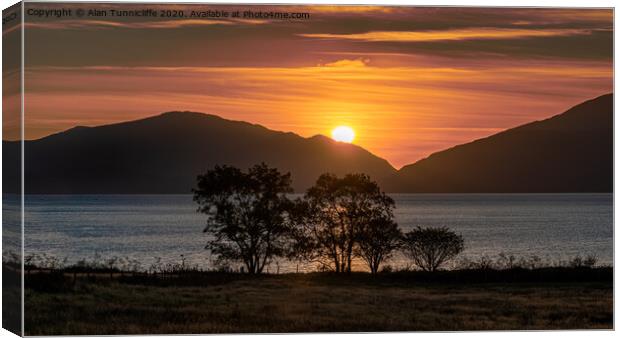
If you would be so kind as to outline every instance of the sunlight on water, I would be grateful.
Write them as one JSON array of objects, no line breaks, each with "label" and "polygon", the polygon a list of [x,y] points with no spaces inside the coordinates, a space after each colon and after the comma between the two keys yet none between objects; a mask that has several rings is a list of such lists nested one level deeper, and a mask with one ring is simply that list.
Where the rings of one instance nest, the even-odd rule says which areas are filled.
[{"label": "sunlight on water", "polygon": [[[581,255],[596,255],[600,264],[613,264],[613,194],[398,194],[393,196],[397,205],[395,216],[402,229],[406,231],[416,226],[447,226],[465,237],[466,249],[462,255],[475,258],[482,255],[495,256],[502,252],[519,256],[536,255],[551,263]],[[98,253],[101,257],[126,256],[140,260],[146,268],[159,256],[163,262],[178,263],[183,254],[189,264],[195,264],[206,268],[214,265],[205,248],[206,236],[202,232],[204,225],[204,216],[198,213],[190,195],[65,195],[31,195],[26,197],[26,252],[50,254],[74,262],[80,259],[89,259]],[[281,271],[296,270],[295,263],[280,262]],[[395,257],[390,264],[401,267],[406,264],[401,257]],[[275,272],[277,268],[272,264],[270,271]]]}]

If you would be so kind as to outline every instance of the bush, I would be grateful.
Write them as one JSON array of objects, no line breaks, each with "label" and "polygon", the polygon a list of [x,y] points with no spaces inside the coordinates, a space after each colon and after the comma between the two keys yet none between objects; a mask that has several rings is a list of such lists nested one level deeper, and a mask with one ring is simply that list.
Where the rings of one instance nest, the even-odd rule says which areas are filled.
[{"label": "bush", "polygon": [[403,240],[403,247],[405,255],[412,260],[415,265],[425,271],[433,272],[439,269],[443,265],[454,258],[464,250],[464,240],[462,236],[455,233],[444,227],[440,228],[424,228],[418,227],[415,229],[405,234]]}]

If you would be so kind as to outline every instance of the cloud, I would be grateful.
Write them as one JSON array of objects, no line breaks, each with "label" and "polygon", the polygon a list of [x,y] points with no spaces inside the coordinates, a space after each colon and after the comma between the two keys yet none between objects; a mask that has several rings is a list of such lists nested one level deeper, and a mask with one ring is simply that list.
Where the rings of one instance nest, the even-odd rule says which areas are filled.
[{"label": "cloud", "polygon": [[376,42],[426,42],[464,40],[490,40],[519,39],[539,37],[573,36],[576,35],[588,35],[592,33],[593,29],[577,29],[567,28],[545,29],[500,28],[473,28],[442,30],[416,31],[373,31],[364,33],[344,34],[298,34],[303,37],[323,39],[334,39],[357,40]]},{"label": "cloud", "polygon": [[[28,108],[27,138],[36,138],[78,125],[96,125],[140,118],[171,110],[193,110],[217,114],[227,118],[258,123],[277,130],[292,131],[305,136],[329,132],[335,125],[347,124],[357,128],[359,144],[399,166],[426,156],[432,152],[490,134],[496,131],[562,112],[569,106],[613,89],[612,10],[577,10],[402,7],[298,6],[177,6],[182,10],[191,8],[246,9],[300,12],[311,12],[311,20],[285,21],[219,19],[185,20],[109,18],[101,20],[28,21],[29,33],[26,100]],[[115,4],[106,4],[104,8],[120,8]]]},{"label": "cloud", "polygon": [[216,114],[227,118],[261,124],[274,130],[291,131],[304,136],[327,134],[334,126],[342,124],[352,125],[358,132],[358,144],[398,166],[409,163],[442,149],[489,135],[495,131],[554,115],[579,102],[612,90],[612,63],[559,62],[555,60],[515,63],[510,60],[487,61],[479,67],[458,68],[428,64],[406,67],[368,67],[363,58],[352,59],[341,58],[327,66],[299,67],[119,67],[108,66],[27,68],[25,76],[28,87],[26,97],[28,112],[26,136],[30,140],[79,125],[96,125],[136,119],[174,110],[190,110]]},{"label": "cloud", "polygon": [[370,62],[370,60],[368,59],[343,59],[334,62],[328,63],[322,65],[320,66],[327,67],[335,67],[344,68],[359,67],[363,67],[367,66]]}]

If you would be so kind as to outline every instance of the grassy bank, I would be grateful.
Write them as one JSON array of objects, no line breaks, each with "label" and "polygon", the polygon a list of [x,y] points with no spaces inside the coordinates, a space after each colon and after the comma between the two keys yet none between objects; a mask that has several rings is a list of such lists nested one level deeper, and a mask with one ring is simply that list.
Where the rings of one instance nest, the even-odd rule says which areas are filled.
[{"label": "grassy bank", "polygon": [[434,330],[582,329],[590,328],[611,329],[613,314],[611,268],[596,269],[568,269],[540,271],[456,271],[433,275],[415,272],[386,274],[377,276],[362,273],[343,276],[324,273],[275,275],[254,277],[235,274],[211,273],[189,276],[128,276],[103,274],[86,276],[67,273],[43,273],[27,276],[26,303],[26,335],[61,334],[213,333],[230,332],[284,332]]}]

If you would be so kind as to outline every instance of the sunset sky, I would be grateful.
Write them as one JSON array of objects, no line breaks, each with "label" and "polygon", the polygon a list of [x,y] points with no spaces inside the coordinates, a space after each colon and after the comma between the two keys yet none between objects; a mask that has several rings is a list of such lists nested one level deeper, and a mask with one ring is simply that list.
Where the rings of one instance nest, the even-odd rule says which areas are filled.
[{"label": "sunset sky", "polygon": [[[179,5],[159,8],[193,10],[308,12],[308,20],[224,19],[142,19],[115,17],[26,18],[26,105],[26,139],[35,139],[79,125],[93,126],[146,117],[173,110],[192,110],[259,124],[275,130],[291,131],[305,137],[317,134],[329,135],[334,126],[347,125],[355,130],[355,143],[384,158],[397,168],[425,157],[434,152],[528,122],[557,114],[583,101],[612,91],[612,10],[562,9],[514,9],[379,7],[305,7]],[[73,5],[63,8],[120,8],[116,5]],[[53,8],[49,4],[31,3],[32,8]],[[5,131],[4,139],[16,139],[18,134]],[[146,6],[122,5],[123,9],[141,9]]]}]

